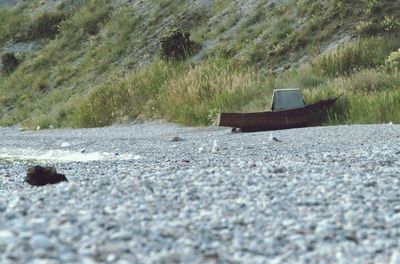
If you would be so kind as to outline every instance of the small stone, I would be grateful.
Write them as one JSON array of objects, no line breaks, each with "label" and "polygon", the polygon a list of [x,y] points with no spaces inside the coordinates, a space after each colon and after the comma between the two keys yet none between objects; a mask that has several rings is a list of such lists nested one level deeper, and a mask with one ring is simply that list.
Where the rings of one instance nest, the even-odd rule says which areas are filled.
[{"label": "small stone", "polygon": [[58,183],[62,181],[68,181],[64,174],[58,174],[55,168],[54,167],[50,167],[34,166],[35,167],[30,167],[27,172],[27,176],[25,179],[26,182],[32,185],[37,186],[42,186],[48,184],[54,184]]},{"label": "small stone", "polygon": [[274,136],[272,135],[274,134],[270,133],[270,141],[281,142],[283,142],[281,140]]},{"label": "small stone", "polygon": [[10,245],[8,244],[13,244],[15,242],[16,238],[15,234],[11,231],[7,230],[0,230],[0,247],[3,246]]},{"label": "small stone", "polygon": [[400,251],[395,250],[395,251],[392,252],[390,259],[390,264],[396,264],[400,263]]},{"label": "small stone", "polygon": [[75,256],[77,255],[70,251],[66,251],[68,252],[62,252],[60,255],[60,259],[63,263],[68,262],[76,262],[77,257]]},{"label": "small stone", "polygon": [[96,264],[97,262],[93,259],[89,257],[85,257],[80,260],[82,264]]},{"label": "small stone", "polygon": [[216,139],[215,139],[213,143],[213,145],[212,152],[215,153],[219,151],[218,143]]},{"label": "small stone", "polygon": [[43,256],[37,256],[35,257],[37,258],[32,261],[28,263],[32,264],[57,264],[61,263],[57,260],[49,258],[46,258],[46,252],[44,251],[40,253],[43,253]]},{"label": "small stone", "polygon": [[199,147],[199,153],[203,153],[205,151],[204,147],[200,146],[202,147]]},{"label": "small stone", "polygon": [[114,262],[118,259],[117,258],[116,254],[108,254],[106,258],[106,261],[110,263]]},{"label": "small stone", "polygon": [[80,152],[81,154],[86,153],[86,150],[85,149],[81,149]]},{"label": "small stone", "polygon": [[370,181],[372,182],[368,182],[363,185],[366,187],[376,187],[377,186],[377,182],[375,181]]},{"label": "small stone", "polygon": [[38,235],[34,235],[30,240],[29,243],[33,249],[48,249],[52,248],[52,246],[47,236],[39,234]]},{"label": "small stone", "polygon": [[74,182],[72,182],[67,186],[66,191],[71,192],[76,191],[78,188],[78,184]]},{"label": "small stone", "polygon": [[173,142],[179,142],[184,141],[184,139],[178,136],[173,137],[170,141]]},{"label": "small stone", "polygon": [[71,144],[67,142],[63,142],[61,145],[62,148],[66,148],[71,146]]}]

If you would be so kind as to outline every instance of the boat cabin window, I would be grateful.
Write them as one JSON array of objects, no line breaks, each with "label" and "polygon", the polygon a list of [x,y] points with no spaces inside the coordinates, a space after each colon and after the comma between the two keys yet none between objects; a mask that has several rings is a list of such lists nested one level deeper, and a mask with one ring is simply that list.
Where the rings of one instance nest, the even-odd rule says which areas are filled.
[{"label": "boat cabin window", "polygon": [[301,90],[297,89],[275,89],[273,95],[273,99],[271,109],[272,111],[279,110],[293,109],[297,108],[301,108],[305,106],[305,104]]}]

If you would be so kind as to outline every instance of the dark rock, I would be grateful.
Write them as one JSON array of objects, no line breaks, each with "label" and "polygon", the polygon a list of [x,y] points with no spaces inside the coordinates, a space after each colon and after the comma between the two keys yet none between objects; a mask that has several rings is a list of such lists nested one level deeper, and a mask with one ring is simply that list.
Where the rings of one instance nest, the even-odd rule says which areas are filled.
[{"label": "dark rock", "polygon": [[184,139],[178,136],[173,137],[170,141],[173,142],[179,142],[184,141]]},{"label": "dark rock", "polygon": [[370,181],[372,182],[368,182],[363,185],[366,187],[376,187],[377,186],[377,182],[375,181]]},{"label": "dark rock", "polygon": [[26,182],[32,185],[37,186],[42,186],[48,184],[55,184],[64,181],[68,181],[64,174],[58,174],[55,168],[53,167],[34,166],[29,168],[28,167],[27,176],[25,179]]}]

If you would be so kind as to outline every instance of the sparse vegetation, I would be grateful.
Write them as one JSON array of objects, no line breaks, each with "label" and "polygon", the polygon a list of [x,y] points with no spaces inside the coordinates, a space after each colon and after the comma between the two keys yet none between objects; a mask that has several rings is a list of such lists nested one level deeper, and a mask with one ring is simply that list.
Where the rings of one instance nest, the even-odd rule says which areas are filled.
[{"label": "sparse vegetation", "polygon": [[30,41],[38,39],[47,38],[52,39],[58,34],[60,29],[59,26],[62,21],[66,19],[66,15],[62,12],[58,11],[58,12],[43,13],[39,15],[34,19],[32,21],[28,26],[26,31],[18,39],[18,41]]},{"label": "sparse vegetation", "polygon": [[[135,5],[120,5],[108,0],[82,1],[74,6],[41,9],[40,4],[28,2],[12,9],[0,9],[0,50],[13,55],[16,60],[2,58],[3,74],[0,78],[0,125],[22,124],[28,126],[76,126],[81,127],[100,126],[140,119],[162,118],[175,122],[192,125],[212,124],[218,111],[253,111],[262,110],[269,106],[272,89],[297,86],[304,90],[308,102],[345,93],[331,114],[330,123],[400,122],[400,113],[396,106],[400,97],[399,69],[400,65],[400,2],[385,0],[362,0],[356,5],[348,1],[292,0],[273,3],[267,0],[235,2],[223,0],[214,1],[209,5],[191,5],[188,1],[156,0],[140,2]],[[178,26],[180,30],[167,31]],[[164,32],[169,32],[161,39]]]},{"label": "sparse vegetation", "polygon": [[385,60],[383,68],[385,69],[389,71],[399,71],[400,69],[400,48],[399,50],[392,52]]}]

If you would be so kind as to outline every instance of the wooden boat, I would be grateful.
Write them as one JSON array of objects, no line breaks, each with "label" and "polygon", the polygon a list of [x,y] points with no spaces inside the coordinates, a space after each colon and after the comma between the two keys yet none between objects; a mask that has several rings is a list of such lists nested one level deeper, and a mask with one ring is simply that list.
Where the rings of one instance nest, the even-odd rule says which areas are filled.
[{"label": "wooden boat", "polygon": [[292,128],[296,128],[319,125],[327,119],[327,111],[336,101],[340,96],[335,98],[324,100],[298,108],[278,110],[274,110],[262,112],[246,113],[219,113],[218,125],[221,126],[237,128],[244,132],[250,132],[263,131],[287,129]]}]

